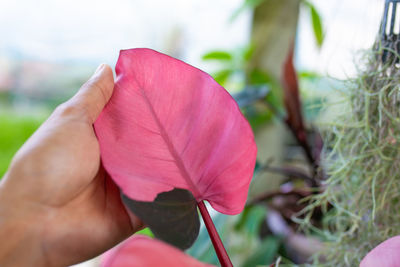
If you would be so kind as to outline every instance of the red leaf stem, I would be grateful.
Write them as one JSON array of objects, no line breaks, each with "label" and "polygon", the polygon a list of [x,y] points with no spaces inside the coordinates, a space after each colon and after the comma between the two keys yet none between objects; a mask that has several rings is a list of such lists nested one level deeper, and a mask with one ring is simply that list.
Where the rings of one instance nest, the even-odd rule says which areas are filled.
[{"label": "red leaf stem", "polygon": [[215,250],[218,258],[221,264],[221,267],[233,267],[232,263],[228,255],[220,237],[211,218],[205,205],[204,201],[200,201],[202,202],[198,202],[198,207],[202,216],[204,222]]}]

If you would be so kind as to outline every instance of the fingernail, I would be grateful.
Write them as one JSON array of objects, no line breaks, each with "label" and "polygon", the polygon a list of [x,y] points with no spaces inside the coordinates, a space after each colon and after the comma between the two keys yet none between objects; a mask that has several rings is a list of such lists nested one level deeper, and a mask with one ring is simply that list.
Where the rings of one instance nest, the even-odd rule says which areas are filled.
[{"label": "fingernail", "polygon": [[103,63],[99,65],[94,73],[95,74],[99,73],[104,67],[106,65]]}]

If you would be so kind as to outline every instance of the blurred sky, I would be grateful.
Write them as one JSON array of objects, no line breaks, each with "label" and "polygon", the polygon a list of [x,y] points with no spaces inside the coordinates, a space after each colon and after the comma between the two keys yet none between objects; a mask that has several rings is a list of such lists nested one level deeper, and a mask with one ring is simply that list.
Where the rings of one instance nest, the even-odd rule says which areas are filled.
[{"label": "blurred sky", "polygon": [[[119,49],[137,47],[148,47],[167,52],[201,68],[204,64],[201,60],[201,55],[212,49],[230,49],[245,45],[249,36],[251,19],[250,12],[244,12],[231,24],[229,19],[233,12],[242,4],[243,0],[115,0],[111,1],[101,0],[36,0],[0,0],[0,59],[14,60],[23,59],[56,62],[91,62],[95,64],[103,62],[115,65]],[[297,64],[300,68],[315,71],[335,77],[343,78],[354,73],[353,59],[355,51],[370,47],[376,35],[383,10],[384,0],[314,0],[313,2],[321,13],[327,35],[322,50],[316,48],[311,30],[309,15],[305,9],[302,14],[298,37],[299,43],[297,58]]]},{"label": "blurred sky", "polygon": [[118,0],[110,1],[99,0],[37,1],[25,0],[17,1],[0,0],[0,33],[3,37],[0,44],[1,53],[13,56],[55,61],[87,60],[94,61],[104,60],[111,63],[116,61],[119,49],[137,47],[148,47],[160,50],[164,50],[175,45],[169,43],[176,37],[181,38],[180,43],[183,53],[182,57],[197,63],[201,54],[206,50],[218,48],[232,47],[246,42],[249,30],[249,15],[245,14],[232,24],[227,23],[229,15],[240,5],[241,0],[192,1],[184,0],[165,1],[161,0],[139,1]]}]

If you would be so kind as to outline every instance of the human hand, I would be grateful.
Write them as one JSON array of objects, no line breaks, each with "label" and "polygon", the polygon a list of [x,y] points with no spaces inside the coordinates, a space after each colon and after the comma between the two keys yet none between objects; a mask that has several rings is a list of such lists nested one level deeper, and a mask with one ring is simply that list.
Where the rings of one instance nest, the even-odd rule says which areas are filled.
[{"label": "human hand", "polygon": [[106,173],[101,165],[99,145],[92,125],[112,95],[114,84],[111,67],[102,64],[90,79],[73,98],[58,107],[49,118],[33,135],[16,154],[7,173],[0,184],[0,256],[0,266],[64,266],[74,264],[91,258],[112,247],[142,227],[141,221],[133,215],[128,215],[120,199],[119,190]]}]

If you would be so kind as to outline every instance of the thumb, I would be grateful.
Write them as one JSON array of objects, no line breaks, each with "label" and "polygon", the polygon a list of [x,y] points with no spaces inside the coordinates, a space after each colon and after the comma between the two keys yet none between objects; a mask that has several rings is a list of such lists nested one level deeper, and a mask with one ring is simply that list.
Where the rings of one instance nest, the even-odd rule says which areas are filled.
[{"label": "thumb", "polygon": [[83,109],[87,114],[91,122],[93,124],[111,97],[113,90],[114,86],[114,82],[113,75],[111,67],[105,64],[101,64],[97,69],[90,79],[83,85],[74,97],[70,100],[73,104],[73,105]]}]

